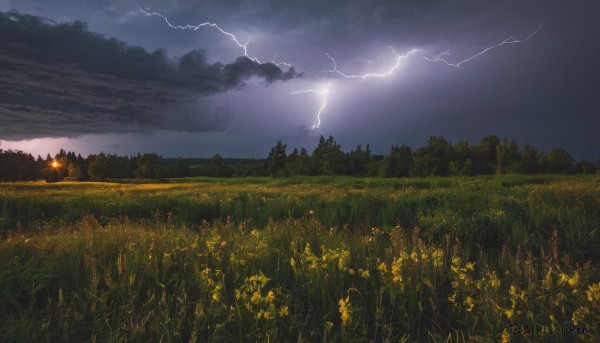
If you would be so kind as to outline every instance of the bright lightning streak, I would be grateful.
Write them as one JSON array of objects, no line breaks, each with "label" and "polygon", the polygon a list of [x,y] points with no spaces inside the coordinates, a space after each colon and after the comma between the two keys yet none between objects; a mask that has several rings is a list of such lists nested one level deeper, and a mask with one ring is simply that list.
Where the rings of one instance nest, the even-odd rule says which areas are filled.
[{"label": "bright lightning streak", "polygon": [[[401,60],[408,58],[411,55],[419,51],[418,49],[413,49],[403,55],[398,54],[393,47],[389,46],[388,47],[396,57],[395,64],[390,67],[386,72],[380,73],[369,73],[361,75],[351,75],[344,73],[337,68],[337,63],[334,58],[324,51],[324,53],[331,61],[333,64],[333,69],[325,72],[338,74],[345,78],[357,78],[363,81],[370,77],[376,77],[376,78],[389,76],[400,66]],[[319,127],[321,123],[321,115],[326,108],[328,95],[328,87],[325,87],[325,90],[319,91],[312,89],[303,90],[288,92],[289,94],[310,93],[319,94],[322,98],[322,104],[317,113],[315,122],[312,127],[313,130]]]},{"label": "bright lightning streak", "polygon": [[321,122],[320,118],[322,113],[326,107],[329,88],[328,86],[325,86],[323,90],[321,91],[311,89],[294,91],[287,92],[290,94],[295,95],[293,94],[308,93],[313,93],[321,96],[322,98],[322,104],[317,113],[315,121],[312,127],[313,130],[319,127],[321,123]]},{"label": "bright lightning streak", "polygon": [[504,45],[513,44],[517,44],[526,42],[529,40],[541,30],[543,26],[543,21],[536,30],[524,39],[517,39],[513,37],[509,37],[501,42],[489,47],[488,47],[473,55],[456,63],[449,62],[446,58],[442,57],[451,55],[448,50],[438,55],[434,58],[423,57],[423,59],[429,62],[441,62],[449,66],[455,67],[459,68],[462,64],[467,63],[493,49],[500,47]]},{"label": "bright lightning streak", "polygon": [[276,62],[276,59],[278,54],[275,54],[271,63],[279,67],[282,66],[284,66],[288,68],[291,68],[292,66],[291,64],[284,62]]},{"label": "bright lightning streak", "polygon": [[363,81],[370,77],[377,77],[375,78],[385,77],[390,75],[400,66],[401,60],[405,59],[414,54],[420,51],[419,49],[413,49],[403,55],[398,54],[392,46],[385,46],[389,48],[396,57],[395,64],[386,71],[381,73],[370,73],[359,75],[355,75],[347,74],[339,70],[337,66],[337,63],[334,58],[330,56],[327,52],[323,52],[330,60],[333,64],[333,69],[326,71],[332,73],[336,73],[340,75],[345,78],[357,78]]},{"label": "bright lightning streak", "polygon": [[[543,21],[536,30],[525,38],[523,39],[517,39],[513,37],[509,37],[501,42],[486,48],[479,52],[463,60],[456,63],[452,63],[445,59],[444,56],[451,56],[449,49],[439,54],[434,58],[428,58],[422,55],[422,59],[429,62],[442,62],[446,65],[459,68],[461,65],[471,61],[493,49],[510,44],[517,44],[527,42],[541,30],[543,26]],[[395,64],[390,67],[387,71],[380,73],[368,73],[359,75],[355,74],[347,74],[339,70],[337,66],[337,63],[333,57],[326,52],[323,52],[330,60],[333,64],[333,69],[322,72],[335,73],[345,78],[355,78],[363,80],[372,77],[380,78],[392,75],[400,65],[401,60],[405,59],[416,53],[421,53],[421,50],[417,49],[413,49],[402,55],[398,54],[392,46],[387,46],[396,57]],[[310,92],[318,94],[323,97],[323,103],[317,114],[317,119],[312,129],[318,128],[320,124],[320,117],[326,105],[327,97],[327,92],[320,92],[313,90],[306,90],[304,91],[293,92],[289,94],[295,94],[303,92]],[[369,61],[367,62],[371,63],[374,61]]]},{"label": "bright lightning streak", "polygon": [[215,23],[207,22],[200,23],[196,25],[178,25],[172,24],[166,16],[160,13],[156,12],[152,12],[144,9],[138,4],[134,2],[134,3],[144,15],[149,16],[156,16],[162,18],[168,26],[174,29],[183,30],[191,30],[196,31],[203,27],[210,27],[214,28],[224,35],[230,37],[237,46],[243,50],[244,56],[248,58],[257,63],[261,63],[258,59],[254,57],[250,57],[248,54],[248,45],[250,40],[248,39],[245,43],[241,43],[235,35],[222,29],[219,25]]},{"label": "bright lightning streak", "polygon": [[[395,63],[386,71],[377,73],[355,74],[347,74],[338,69],[336,60],[326,52],[323,52],[333,64],[333,69],[322,71],[328,73],[335,73],[344,78],[365,80],[368,78],[380,78],[390,76],[399,68],[401,61],[417,53],[421,53],[423,60],[429,62],[440,62],[450,66],[460,68],[463,64],[467,63],[492,50],[505,45],[516,44],[527,42],[541,30],[543,26],[543,21],[536,30],[524,39],[518,39],[510,37],[497,44],[490,46],[467,58],[455,63],[448,61],[445,56],[451,56],[449,49],[433,58],[425,57],[419,49],[413,49],[402,55],[398,54],[392,46],[387,46],[396,57]],[[157,12],[152,12],[143,8],[138,4],[133,2],[145,16],[156,16],[162,18],[168,26],[174,29],[196,31],[203,27],[207,26],[215,29],[232,39],[235,44],[244,51],[244,56],[257,63],[262,63],[257,58],[248,56],[248,50],[249,38],[245,43],[241,43],[235,35],[222,29],[217,23],[205,22],[195,25],[173,25],[166,16]],[[317,113],[316,119],[311,129],[319,128],[321,122],[320,117],[327,105],[328,87],[326,87],[321,91],[311,89],[288,92],[289,94],[312,93],[322,96],[322,104]],[[277,66],[293,67],[289,63],[283,62],[276,62],[276,54],[271,63]],[[369,65],[374,61],[368,61]]]},{"label": "bright lightning streak", "polygon": [[[243,50],[244,56],[257,63],[262,64],[260,60],[255,57],[248,56],[248,45],[250,41],[249,38],[245,43],[241,43],[235,35],[222,29],[218,24],[209,22],[205,22],[195,25],[178,25],[172,24],[166,16],[160,13],[156,12],[152,12],[143,8],[137,3],[133,2],[144,15],[149,16],[156,16],[162,18],[168,26],[174,29],[183,30],[191,30],[196,31],[203,27],[209,27],[214,28],[224,35],[225,35],[232,39],[237,46]],[[292,67],[292,65],[288,63],[284,62],[275,62],[277,55],[275,55],[272,62],[275,65],[279,67],[284,66],[288,68],[288,69]]]}]

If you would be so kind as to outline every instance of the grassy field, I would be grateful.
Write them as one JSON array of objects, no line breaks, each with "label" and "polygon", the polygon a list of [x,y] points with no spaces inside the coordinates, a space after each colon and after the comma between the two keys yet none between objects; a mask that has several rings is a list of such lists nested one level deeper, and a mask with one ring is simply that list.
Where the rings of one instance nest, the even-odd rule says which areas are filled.
[{"label": "grassy field", "polygon": [[600,177],[549,176],[506,176],[500,177],[399,179],[369,179],[342,177],[227,179],[198,178],[166,180],[162,183],[0,183],[0,341],[321,341],[408,341],[457,342],[468,341],[600,341]]}]

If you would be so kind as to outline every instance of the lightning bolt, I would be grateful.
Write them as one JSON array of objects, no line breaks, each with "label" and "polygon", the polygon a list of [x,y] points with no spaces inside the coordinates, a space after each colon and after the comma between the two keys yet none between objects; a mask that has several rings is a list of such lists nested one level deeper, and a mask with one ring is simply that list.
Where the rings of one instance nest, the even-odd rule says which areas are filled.
[{"label": "lightning bolt", "polygon": [[[344,78],[353,79],[359,79],[363,81],[370,77],[377,78],[385,77],[391,75],[400,65],[402,60],[407,58],[415,53],[419,52],[419,49],[413,49],[402,55],[397,53],[395,49],[391,46],[387,46],[384,48],[389,48],[396,58],[395,63],[384,72],[378,73],[369,73],[360,75],[350,74],[346,74],[338,69],[336,60],[326,52],[323,52],[333,64],[333,69],[324,71],[322,72],[331,73],[336,73]],[[313,130],[319,127],[321,123],[321,115],[326,107],[328,95],[328,87],[326,86],[323,91],[319,91],[312,89],[303,90],[288,92],[289,94],[312,93],[322,96],[322,104],[317,113],[315,122],[312,127]],[[373,61],[369,61],[370,64]]]},{"label": "lightning bolt", "polygon": [[[400,65],[401,61],[420,51],[417,49],[413,49],[402,55],[397,53],[392,46],[387,46],[384,48],[389,48],[396,58],[395,63],[384,72],[378,73],[369,73],[361,75],[347,74],[339,70],[337,66],[337,63],[334,58],[330,56],[327,52],[323,52],[330,60],[333,64],[333,69],[324,71],[325,72],[338,74],[344,78],[351,78],[360,79],[363,81],[370,77],[379,78],[388,76],[394,73],[394,72]],[[328,95],[328,85],[321,91],[319,91],[312,89],[293,91],[288,92],[289,94],[312,93],[322,96],[322,104],[317,113],[315,121],[311,129],[315,129],[319,127],[321,123],[321,115],[326,108]]]},{"label": "lightning bolt", "polygon": [[[404,54],[400,54],[391,46],[386,46],[395,57],[395,63],[382,72],[359,74],[349,74],[344,72],[339,69],[336,61],[328,52],[322,52],[331,62],[334,68],[321,72],[336,74],[346,79],[360,79],[362,82],[369,78],[381,78],[391,76],[401,66],[401,61],[420,52],[422,60],[429,62],[439,62],[451,67],[459,68],[463,65],[481,56],[494,49],[507,45],[518,44],[526,42],[536,35],[543,27],[543,21],[535,31],[523,39],[519,39],[512,37],[507,38],[496,44],[488,47],[467,58],[457,62],[450,62],[446,56],[451,56],[449,49],[432,58],[425,56],[420,49],[412,49]],[[166,15],[159,13],[144,9],[138,4],[132,1],[145,16],[154,16],[162,18],[169,27],[180,30],[191,30],[196,31],[204,27],[210,27],[215,29],[232,40],[236,46],[242,49],[244,56],[257,63],[263,63],[255,57],[248,56],[248,50],[249,38],[244,44],[232,33],[224,30],[218,24],[209,22],[203,22],[196,25],[176,25],[170,22]],[[308,89],[287,92],[292,95],[303,93],[311,93],[319,95],[322,99],[322,103],[317,113],[312,129],[318,128],[321,123],[321,116],[327,105],[327,101],[329,93],[329,87],[325,86],[322,90]],[[277,66],[293,67],[290,63],[276,61],[277,55],[275,55],[271,63]],[[373,61],[370,60],[367,62],[372,65]]]},{"label": "lightning bolt", "polygon": [[395,62],[387,71],[380,73],[369,73],[360,75],[348,74],[343,72],[338,69],[336,60],[328,53],[324,52],[327,57],[333,64],[333,69],[325,71],[331,73],[336,73],[345,78],[357,78],[363,81],[368,78],[372,77],[377,78],[385,77],[393,74],[396,69],[400,66],[401,60],[405,59],[414,54],[420,51],[419,49],[413,49],[409,51],[403,55],[398,54],[392,46],[385,46],[385,48],[389,48],[396,58]]},{"label": "lightning bolt", "polygon": [[543,26],[543,21],[535,31],[523,39],[517,39],[513,37],[507,38],[501,42],[494,45],[488,47],[467,58],[455,63],[450,62],[442,56],[449,56],[451,55],[448,48],[446,51],[439,54],[433,58],[423,57],[423,60],[430,62],[441,62],[449,66],[454,67],[460,68],[463,64],[467,63],[492,50],[500,47],[506,45],[523,43],[528,41],[534,36],[541,30]]},{"label": "lightning bolt", "polygon": [[[445,51],[439,54],[434,58],[429,58],[425,56],[420,49],[413,49],[402,55],[398,54],[392,46],[387,46],[396,57],[395,63],[387,71],[379,73],[353,74],[346,74],[338,69],[336,60],[327,52],[321,52],[326,55],[328,59],[332,62],[334,68],[322,72],[329,73],[336,73],[344,78],[365,80],[372,77],[377,78],[386,77],[392,75],[400,65],[401,61],[409,57],[414,54],[421,53],[421,59],[430,62],[442,62],[448,66],[460,68],[463,64],[467,63],[492,50],[505,45],[514,44],[518,44],[526,42],[538,33],[543,28],[543,21],[535,31],[523,39],[517,39],[513,37],[506,38],[501,42],[486,48],[467,58],[456,63],[449,62],[444,56],[450,56],[449,48]],[[323,97],[323,103],[317,114],[317,119],[312,129],[318,128],[320,124],[320,117],[325,107],[327,99],[327,92],[320,92],[313,90],[305,90],[303,91],[290,92],[290,94],[296,94],[306,92],[310,92],[318,94]],[[374,61],[368,60],[368,63],[370,64]]]},{"label": "lightning bolt", "polygon": [[322,104],[317,113],[315,121],[312,127],[313,130],[319,127],[321,123],[320,117],[321,118],[322,113],[326,107],[327,103],[327,99],[329,91],[329,86],[327,85],[320,91],[312,89],[300,90],[294,91],[290,91],[287,93],[294,95],[294,94],[307,93],[313,93],[321,96],[322,98]]},{"label": "lightning bolt", "polygon": [[[169,21],[168,17],[160,13],[151,11],[145,9],[137,3],[133,2],[134,5],[137,6],[140,12],[147,16],[154,16],[162,18],[166,24],[170,27],[174,29],[183,30],[189,30],[196,31],[204,27],[214,28],[222,34],[229,37],[238,47],[242,49],[244,56],[257,63],[262,64],[262,62],[255,57],[248,56],[248,45],[251,39],[247,39],[245,43],[242,43],[233,33],[223,30],[218,24],[209,22],[203,22],[196,25],[178,25],[174,24]],[[279,66],[283,65],[289,67],[290,69],[291,65],[282,61],[277,63],[273,62],[273,64]]]},{"label": "lightning bolt", "polygon": [[271,63],[279,67],[282,66],[284,66],[288,68],[291,68],[292,66],[291,64],[284,62],[277,62],[276,59],[278,54],[275,54]]}]

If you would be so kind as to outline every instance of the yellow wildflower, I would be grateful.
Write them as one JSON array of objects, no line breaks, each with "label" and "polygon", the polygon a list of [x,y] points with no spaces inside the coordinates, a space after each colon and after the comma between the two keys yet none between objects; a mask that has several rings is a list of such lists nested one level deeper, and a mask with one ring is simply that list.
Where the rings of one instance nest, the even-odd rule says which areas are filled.
[{"label": "yellow wildflower", "polygon": [[350,315],[351,307],[349,301],[349,296],[348,296],[344,299],[340,299],[338,303],[339,305],[339,311],[341,315],[342,324],[344,327],[348,323],[352,321],[351,314]]},{"label": "yellow wildflower", "polygon": [[448,300],[452,303],[454,304],[456,300],[456,294],[452,294],[452,295],[448,297]]},{"label": "yellow wildflower", "polygon": [[465,309],[467,312],[471,312],[474,306],[474,302],[472,298],[469,296],[467,296],[463,304],[465,305]]},{"label": "yellow wildflower", "polygon": [[509,319],[513,317],[514,313],[514,309],[505,309],[504,312],[507,317],[508,319],[509,317]]},{"label": "yellow wildflower", "polygon": [[267,295],[267,298],[268,302],[272,303],[275,299],[275,293],[273,291],[269,291]]},{"label": "yellow wildflower", "polygon": [[461,261],[461,258],[459,257],[453,257],[452,260],[452,265],[460,265]]},{"label": "yellow wildflower", "polygon": [[573,288],[575,288],[578,286],[579,282],[579,273],[577,272],[575,272],[573,276],[568,280],[569,285]]},{"label": "yellow wildflower", "polygon": [[490,276],[490,284],[492,288],[496,290],[500,287],[501,283],[497,276],[495,272],[493,272]]},{"label": "yellow wildflower", "polygon": [[416,263],[419,261],[418,256],[418,254],[417,253],[413,251],[410,256],[412,260]]},{"label": "yellow wildflower", "polygon": [[348,269],[348,265],[350,261],[350,251],[348,250],[342,250],[339,255],[338,260],[338,268],[341,270],[346,270]]},{"label": "yellow wildflower", "polygon": [[280,308],[279,312],[279,316],[281,317],[288,316],[289,312],[289,310],[288,306],[284,306]]},{"label": "yellow wildflower", "polygon": [[370,274],[368,270],[359,269],[359,272],[361,276],[362,277],[366,279],[370,277]]},{"label": "yellow wildflower", "polygon": [[517,295],[517,290],[515,286],[513,285],[511,285],[510,290],[510,292],[509,292],[511,296],[516,297]]},{"label": "yellow wildflower", "polygon": [[584,320],[586,315],[589,315],[589,309],[586,307],[579,307],[579,308],[575,310],[572,316],[572,320],[574,325],[578,325],[578,323]]},{"label": "yellow wildflower", "polygon": [[264,311],[263,314],[264,319],[268,320],[273,318],[274,317],[271,313],[270,311]]},{"label": "yellow wildflower", "polygon": [[588,286],[588,290],[585,291],[588,301],[592,302],[596,302],[600,301],[600,282]]},{"label": "yellow wildflower", "polygon": [[511,339],[511,337],[507,330],[505,329],[504,328],[502,335],[502,343],[510,343]]},{"label": "yellow wildflower", "polygon": [[260,302],[261,298],[260,294],[256,291],[255,291],[250,299],[252,303],[257,304]]}]

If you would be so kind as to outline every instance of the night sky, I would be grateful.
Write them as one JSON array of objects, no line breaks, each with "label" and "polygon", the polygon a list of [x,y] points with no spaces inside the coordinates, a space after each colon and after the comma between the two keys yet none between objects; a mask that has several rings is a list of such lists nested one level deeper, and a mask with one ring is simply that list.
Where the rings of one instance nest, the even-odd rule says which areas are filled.
[{"label": "night sky", "polygon": [[[101,152],[124,154],[155,151],[164,156],[209,157],[217,152],[226,157],[265,157],[277,140],[312,151],[320,135],[333,135],[345,151],[369,142],[374,153],[387,154],[392,144],[422,147],[430,136],[442,135],[454,142],[464,138],[474,143],[490,133],[547,150],[564,147],[577,158],[596,159],[600,156],[600,101],[598,81],[600,74],[600,1],[479,1],[259,0],[138,0],[0,0],[0,147],[18,149],[37,154],[55,153],[61,148],[85,154]],[[197,25],[206,21],[219,25],[184,29],[169,26]],[[313,129],[318,111],[324,105],[319,126]],[[248,41],[246,57],[241,46]]]}]

